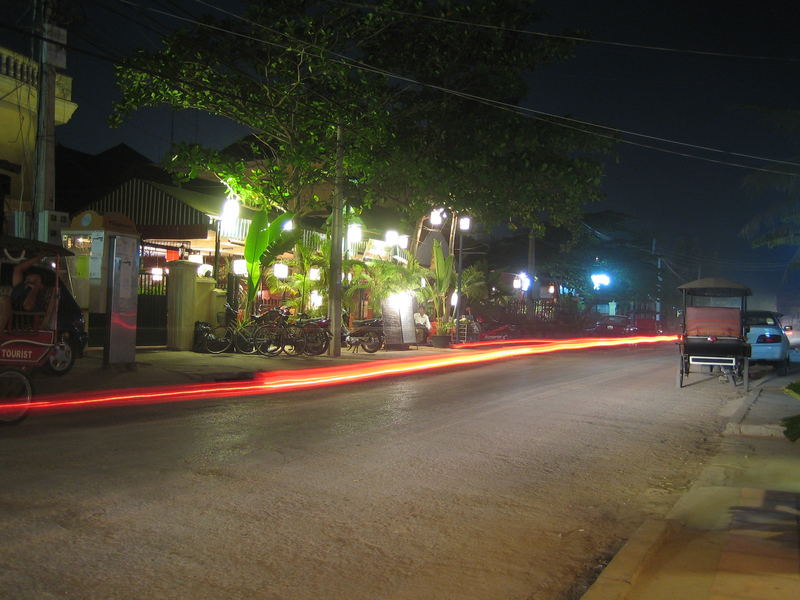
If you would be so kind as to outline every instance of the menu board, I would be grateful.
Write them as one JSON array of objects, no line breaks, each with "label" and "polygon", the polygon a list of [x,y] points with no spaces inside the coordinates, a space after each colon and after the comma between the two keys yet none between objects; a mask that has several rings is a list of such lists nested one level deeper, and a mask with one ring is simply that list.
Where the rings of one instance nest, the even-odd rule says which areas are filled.
[{"label": "menu board", "polygon": [[416,343],[416,338],[411,303],[403,303],[399,306],[395,303],[386,301],[382,303],[383,324],[385,340],[385,345],[404,345]]}]

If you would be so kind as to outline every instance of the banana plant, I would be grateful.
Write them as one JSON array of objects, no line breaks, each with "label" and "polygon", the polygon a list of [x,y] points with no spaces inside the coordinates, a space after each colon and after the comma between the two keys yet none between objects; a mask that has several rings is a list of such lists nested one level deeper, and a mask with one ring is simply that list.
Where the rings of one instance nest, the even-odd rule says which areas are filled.
[{"label": "banana plant", "polygon": [[281,254],[291,249],[299,235],[299,230],[284,231],[284,224],[293,218],[293,213],[284,213],[270,222],[268,215],[265,211],[259,211],[254,217],[249,228],[245,241],[244,252],[248,274],[247,303],[245,309],[245,314],[249,314],[259,288],[262,271],[262,263],[271,264]]}]

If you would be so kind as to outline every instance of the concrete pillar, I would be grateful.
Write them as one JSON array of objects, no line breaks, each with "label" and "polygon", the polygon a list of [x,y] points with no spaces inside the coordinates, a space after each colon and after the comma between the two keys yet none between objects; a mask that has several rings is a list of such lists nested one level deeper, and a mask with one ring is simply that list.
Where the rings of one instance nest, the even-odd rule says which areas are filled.
[{"label": "concrete pillar", "polygon": [[191,350],[194,332],[195,314],[195,308],[197,304],[197,264],[186,260],[179,260],[167,263],[169,270],[169,281],[167,293],[167,348],[175,350]]},{"label": "concrete pillar", "polygon": [[214,290],[215,282],[213,278],[199,277],[195,283],[196,288],[194,310],[194,320],[208,322],[214,324],[216,316],[212,294]]}]

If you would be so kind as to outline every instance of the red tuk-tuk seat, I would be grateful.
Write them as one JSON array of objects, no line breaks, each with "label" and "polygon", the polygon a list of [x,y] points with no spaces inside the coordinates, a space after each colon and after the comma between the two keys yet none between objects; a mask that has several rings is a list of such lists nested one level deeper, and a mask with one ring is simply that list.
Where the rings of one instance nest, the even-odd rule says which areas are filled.
[{"label": "red tuk-tuk seat", "polygon": [[717,307],[687,307],[685,318],[685,336],[690,337],[706,337],[710,336],[740,338],[742,334],[741,309],[737,308]]}]

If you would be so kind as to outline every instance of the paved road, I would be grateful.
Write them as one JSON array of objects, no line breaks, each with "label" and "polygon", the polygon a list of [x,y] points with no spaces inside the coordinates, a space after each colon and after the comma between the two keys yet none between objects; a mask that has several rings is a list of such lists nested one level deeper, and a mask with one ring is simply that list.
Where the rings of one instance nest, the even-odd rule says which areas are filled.
[{"label": "paved road", "polygon": [[57,598],[100,599],[320,599],[548,599],[576,597],[589,579],[646,517],[663,515],[717,446],[720,407],[736,395],[732,388],[711,379],[678,391],[674,386],[676,356],[673,345],[662,348],[606,349],[525,358],[470,369],[276,396],[32,417],[20,427],[0,432],[0,597],[20,600]]}]

